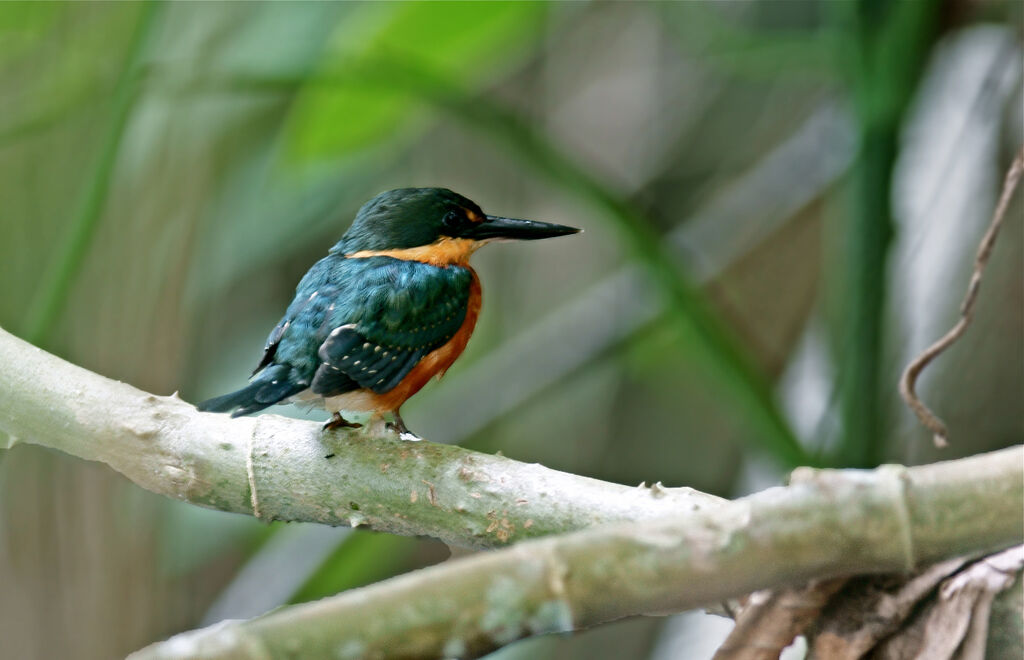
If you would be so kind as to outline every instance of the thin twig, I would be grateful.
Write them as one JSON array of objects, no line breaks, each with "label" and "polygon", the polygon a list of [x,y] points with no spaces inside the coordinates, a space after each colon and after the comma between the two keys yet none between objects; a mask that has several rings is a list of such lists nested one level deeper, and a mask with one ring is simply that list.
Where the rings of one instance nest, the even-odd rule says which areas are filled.
[{"label": "thin twig", "polygon": [[973,307],[976,300],[982,277],[1011,198],[1024,171],[1024,147],[1015,157],[1005,177],[1003,189],[989,226],[979,245],[973,272],[960,311],[960,319],[944,336],[925,350],[907,366],[901,377],[899,385],[900,394],[925,427],[932,431],[935,445],[941,448],[947,446],[947,429],[943,421],[921,402],[915,390],[916,382],[920,373],[932,360],[943,352],[963,335],[972,318]]}]

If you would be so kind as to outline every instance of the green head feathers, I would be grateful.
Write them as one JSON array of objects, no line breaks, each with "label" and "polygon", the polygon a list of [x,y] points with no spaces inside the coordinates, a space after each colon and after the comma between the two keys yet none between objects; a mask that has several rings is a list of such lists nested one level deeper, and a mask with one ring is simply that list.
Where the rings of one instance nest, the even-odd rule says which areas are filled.
[{"label": "green head feathers", "polygon": [[402,188],[381,193],[362,206],[350,228],[330,252],[348,254],[360,251],[376,251],[413,248],[432,244],[445,237],[476,240],[513,239],[536,239],[576,233],[578,229],[559,225],[485,215],[477,204],[463,196],[445,188]]}]

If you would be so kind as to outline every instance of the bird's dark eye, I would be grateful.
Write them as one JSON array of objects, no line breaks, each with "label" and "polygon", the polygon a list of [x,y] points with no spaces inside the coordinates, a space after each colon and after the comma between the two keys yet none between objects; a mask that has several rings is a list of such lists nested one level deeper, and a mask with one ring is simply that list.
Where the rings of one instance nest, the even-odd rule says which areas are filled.
[{"label": "bird's dark eye", "polygon": [[455,211],[449,211],[444,215],[442,222],[445,228],[452,230],[458,230],[464,223],[464,219],[460,214]]}]

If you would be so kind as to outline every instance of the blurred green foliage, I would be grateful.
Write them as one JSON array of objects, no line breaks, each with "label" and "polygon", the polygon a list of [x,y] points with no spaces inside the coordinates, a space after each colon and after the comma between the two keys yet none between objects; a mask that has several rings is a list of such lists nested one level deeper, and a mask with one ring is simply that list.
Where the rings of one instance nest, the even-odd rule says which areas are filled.
[{"label": "blurred green foliage", "polygon": [[[537,35],[548,6],[541,3],[496,2],[492,3],[450,3],[440,6],[423,3],[377,4],[357,4],[337,26],[311,76],[311,82],[297,96],[284,133],[288,157],[300,162],[334,161],[340,153],[379,148],[381,141],[391,141],[424,106],[414,90],[388,83],[387,72],[375,66],[382,60],[396,59],[418,63],[438,75],[475,84],[508,68],[527,52],[526,47]],[[363,77],[345,77],[351,71],[365,72]],[[328,79],[331,84],[319,85],[317,79]]]},{"label": "blurred green foliage", "polygon": [[883,419],[883,343],[888,255],[894,232],[891,204],[893,179],[902,123],[931,47],[938,36],[940,2],[933,0],[905,3],[881,3],[869,1],[838,4],[831,8],[837,28],[845,35],[838,45],[853,107],[856,111],[860,135],[859,155],[853,169],[849,215],[843,233],[848,247],[840,279],[845,290],[843,310],[837,312],[841,374],[839,394],[844,425],[838,453],[841,464],[857,467],[874,467],[886,459]]},{"label": "blurred green foliage", "polygon": [[[943,31],[938,3],[807,2],[763,3],[0,3],[0,324],[77,363],[149,390],[197,399],[240,385],[303,272],[336,241],[361,203],[380,190],[409,185],[447,185],[499,213],[583,226],[585,235],[544,245],[492,247],[476,257],[488,298],[476,337],[450,375],[411,402],[406,418],[414,429],[428,425],[431,437],[619,482],[659,481],[730,494],[776,482],[796,464],[867,465],[902,457],[914,439],[891,423],[893,354],[906,320],[888,312],[893,175],[918,82]],[[0,635],[13,657],[111,657],[196,624],[248,558],[273,548],[265,541],[290,529],[178,506],[137,491],[103,469],[20,445],[0,462],[0,582]],[[435,544],[359,531],[348,536],[311,572],[292,574],[292,602],[317,598],[443,559]],[[770,158],[823,109],[839,104],[860,140],[848,181],[828,179],[775,225],[767,220],[844,140],[826,133],[815,150]],[[520,375],[488,372],[487,359],[597,290],[624,266],[638,276],[631,291],[594,299],[589,320],[542,346],[519,347],[514,360],[547,384],[532,390]],[[634,657],[653,648],[659,625],[645,620],[508,650],[529,657]],[[814,358],[829,377],[812,433],[799,425],[808,391],[785,389],[822,323],[829,347]],[[465,407],[507,399],[468,434],[450,433]],[[1017,427],[1003,426],[973,439],[962,451],[1020,440]],[[1020,332],[991,310],[1001,349],[1020,352]],[[631,326],[618,317],[638,298],[654,301],[649,316]],[[997,359],[991,368],[1010,402],[1021,386]],[[1014,261],[992,290],[1016,297]],[[737,183],[752,171],[772,182],[749,190]],[[562,353],[579,354],[575,365],[556,372]],[[460,391],[460,377],[489,385]],[[605,335],[595,325],[627,328]]]},{"label": "blurred green foliage", "polygon": [[90,247],[105,204],[116,160],[135,99],[139,82],[142,54],[148,40],[160,4],[154,2],[141,5],[141,15],[113,93],[110,122],[102,140],[102,146],[95,165],[87,169],[91,174],[80,202],[68,224],[67,232],[61,238],[62,243],[45,272],[27,314],[24,329],[25,339],[38,345],[45,345],[47,339],[55,328],[57,317],[66,300],[70,288]]}]

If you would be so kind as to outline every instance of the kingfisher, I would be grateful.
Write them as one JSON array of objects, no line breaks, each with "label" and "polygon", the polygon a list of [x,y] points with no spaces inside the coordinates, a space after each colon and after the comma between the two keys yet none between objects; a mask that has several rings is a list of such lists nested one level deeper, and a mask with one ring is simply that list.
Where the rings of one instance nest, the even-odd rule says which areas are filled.
[{"label": "kingfisher", "polygon": [[401,418],[400,407],[432,378],[441,376],[463,352],[475,327],[483,299],[479,277],[468,262],[475,250],[492,241],[540,239],[578,233],[580,229],[556,224],[488,215],[468,198],[444,188],[402,188],[381,193],[362,206],[344,236],[303,276],[283,317],[269,335],[262,357],[245,388],[197,404],[200,411],[231,412],[233,417],[250,414],[277,403],[306,402],[321,406],[333,415],[323,429],[361,426],[342,417],[342,410],[393,418],[389,424],[404,437],[414,438]]}]

